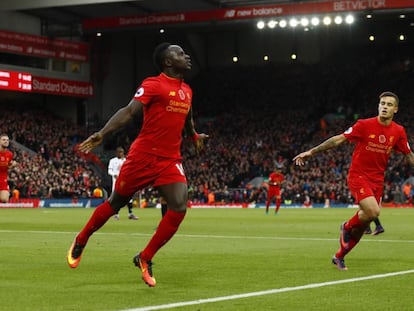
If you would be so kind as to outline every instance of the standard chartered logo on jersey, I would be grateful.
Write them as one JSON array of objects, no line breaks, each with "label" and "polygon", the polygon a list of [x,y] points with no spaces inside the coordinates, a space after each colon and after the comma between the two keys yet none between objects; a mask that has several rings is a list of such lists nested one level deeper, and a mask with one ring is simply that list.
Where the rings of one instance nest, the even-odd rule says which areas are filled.
[{"label": "standard chartered logo on jersey", "polygon": [[369,142],[365,149],[369,151],[386,154],[388,154],[391,152],[392,148],[392,146],[384,144]]},{"label": "standard chartered logo on jersey", "polygon": [[174,112],[179,113],[188,114],[190,108],[190,104],[183,101],[178,101],[171,99],[170,98],[168,106],[166,106],[166,111],[170,112]]}]

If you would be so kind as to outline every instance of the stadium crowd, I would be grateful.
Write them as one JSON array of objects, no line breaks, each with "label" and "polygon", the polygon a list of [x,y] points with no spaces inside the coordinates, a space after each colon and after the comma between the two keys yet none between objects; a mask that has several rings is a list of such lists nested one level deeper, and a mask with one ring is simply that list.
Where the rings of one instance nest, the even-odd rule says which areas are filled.
[{"label": "stadium crowd", "polygon": [[[195,84],[195,110],[205,119],[203,123],[208,129],[202,129],[211,136],[204,155],[196,159],[188,155],[184,164],[188,174],[192,200],[208,202],[208,191],[214,191],[217,201],[239,202],[246,201],[264,202],[266,187],[250,188],[248,182],[258,176],[267,177],[274,166],[282,167],[286,180],[282,196],[285,202],[302,204],[307,201],[314,203],[354,203],[347,186],[346,179],[353,146],[348,144],[333,152],[328,152],[311,159],[307,166],[312,169],[295,167],[291,162],[293,156],[331,136],[342,132],[359,118],[369,117],[377,113],[378,94],[386,90],[394,90],[401,98],[400,110],[395,119],[406,127],[409,139],[413,146],[414,130],[410,122],[414,114],[414,94],[411,86],[413,82],[414,60],[408,49],[382,49],[381,53],[373,58],[374,47],[360,53],[348,62],[341,62],[344,58],[338,57],[339,61],[329,59],[314,65],[295,64],[249,68],[237,66],[231,69],[210,71]],[[411,203],[413,194],[408,189],[412,183],[404,184],[412,175],[410,167],[401,162],[399,155],[393,155],[386,176],[384,202]]]},{"label": "stadium crowd", "polygon": [[0,120],[0,132],[8,134],[11,140],[24,146],[20,148],[14,144],[12,150],[18,165],[9,172],[9,182],[11,190],[18,189],[20,198],[51,198],[86,197],[92,196],[94,188],[101,184],[101,179],[84,159],[76,155],[74,147],[81,137],[85,136],[85,129],[43,110],[31,108],[27,104],[13,107],[2,105],[3,114]]},{"label": "stadium crowd", "polygon": [[[213,201],[217,203],[230,203],[265,202],[267,187],[248,184],[254,177],[267,178],[275,167],[281,168],[286,180],[284,185],[283,201],[302,204],[306,201],[323,204],[328,200],[332,203],[352,203],[352,197],[345,182],[352,149],[350,143],[332,152],[320,154],[310,160],[306,168],[294,167],[291,160],[293,156],[328,137],[342,132],[358,118],[376,115],[377,103],[376,98],[382,91],[389,90],[396,92],[400,97],[400,110],[395,119],[406,127],[411,145],[414,146],[414,129],[410,122],[414,116],[414,91],[411,86],[414,82],[414,59],[408,56],[413,51],[401,49],[397,52],[385,49],[374,59],[370,49],[345,63],[329,59],[314,65],[296,63],[280,65],[270,64],[253,67],[238,66],[206,70],[190,81],[194,92],[193,104],[197,128],[210,136],[205,149],[199,156],[195,155],[190,141],[184,139],[183,148],[184,166],[187,174],[191,201],[205,203]],[[103,184],[104,169],[100,173],[87,161],[77,155],[73,147],[88,134],[85,129],[45,112],[14,109],[3,105],[3,115],[0,119],[1,132],[7,133],[12,139],[28,149],[14,148],[15,158],[20,165],[10,173],[11,186],[19,189],[22,197],[88,197],[93,195],[93,189]],[[401,158],[395,155],[391,160],[385,183],[384,202],[404,203],[412,201],[411,183],[404,184],[413,175],[408,166],[400,162]],[[143,194],[150,203],[157,200],[157,194],[150,189]],[[116,145],[104,144],[114,150],[123,141],[116,137]],[[127,151],[129,139],[123,146]]]}]

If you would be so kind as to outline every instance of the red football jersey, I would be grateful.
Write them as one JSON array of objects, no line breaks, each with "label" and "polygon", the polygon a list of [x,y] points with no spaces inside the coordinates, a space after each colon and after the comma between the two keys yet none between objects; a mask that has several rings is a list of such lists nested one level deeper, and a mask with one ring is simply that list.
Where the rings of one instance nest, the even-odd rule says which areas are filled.
[{"label": "red football jersey", "polygon": [[142,128],[138,136],[134,141],[127,155],[131,156],[136,152],[145,152],[163,157],[172,158],[181,158],[180,148],[182,139],[182,134],[186,118],[191,107],[192,97],[192,89],[182,80],[169,77],[162,72],[159,76],[146,78],[142,83],[133,98],[144,105],[144,116]]},{"label": "red football jersey", "polygon": [[[280,187],[281,184],[284,180],[284,175],[281,173],[276,172],[272,172],[269,176],[269,187]],[[274,185],[274,183],[277,183],[277,185]]]},{"label": "red football jersey", "polygon": [[361,175],[374,182],[383,182],[386,168],[392,150],[406,154],[411,152],[404,127],[393,121],[389,126],[385,126],[379,123],[377,117],[359,120],[342,134],[351,142],[355,142],[356,144],[352,157],[352,162],[349,171],[349,178],[355,178]]},{"label": "red football jersey", "polygon": [[[6,150],[4,151],[0,151],[0,183],[5,184],[7,184],[8,174],[9,165],[13,158],[13,154],[10,150]],[[0,190],[4,190],[2,189],[0,189]]]}]

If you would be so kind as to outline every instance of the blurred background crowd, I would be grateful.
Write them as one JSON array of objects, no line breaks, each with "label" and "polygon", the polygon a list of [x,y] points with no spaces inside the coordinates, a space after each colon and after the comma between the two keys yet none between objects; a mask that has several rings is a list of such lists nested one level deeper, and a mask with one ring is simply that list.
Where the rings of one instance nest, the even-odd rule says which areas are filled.
[{"label": "blurred background crowd", "polygon": [[[314,157],[302,168],[292,165],[292,158],[297,154],[331,136],[342,132],[358,119],[377,115],[378,95],[387,89],[400,95],[400,109],[394,120],[405,126],[410,142],[414,147],[414,128],[412,122],[414,115],[414,57],[410,47],[401,50],[385,49],[379,52],[367,49],[346,62],[338,59],[327,59],[317,64],[307,65],[296,63],[280,65],[272,64],[252,67],[234,66],[207,70],[188,81],[194,92],[193,107],[197,131],[208,133],[210,137],[203,152],[196,157],[190,141],[184,139],[182,148],[183,162],[188,180],[190,199],[193,203],[205,203],[213,201],[217,204],[228,203],[265,202],[266,186],[250,182],[256,178],[264,181],[277,166],[284,173],[286,181],[283,187],[283,201],[287,203],[339,203],[352,204],[352,198],[346,183],[347,172],[351,159],[352,145],[348,144]],[[105,169],[109,158],[115,155],[115,147],[122,146],[127,150],[140,127],[135,124],[105,140],[104,149],[96,150],[96,157],[86,157],[76,152],[76,145],[96,129],[81,127],[44,110],[23,103],[14,107],[1,103],[0,131],[9,135],[18,166],[10,172],[10,186],[23,198],[56,198],[91,197],[96,195],[95,188],[101,188],[104,197],[110,192],[110,180]],[[385,177],[384,202],[411,203],[413,195],[411,188],[414,183],[413,172],[398,154],[393,154]],[[147,189],[141,194],[149,204],[155,204],[159,198],[153,189]],[[100,120],[99,128],[107,120]]]}]

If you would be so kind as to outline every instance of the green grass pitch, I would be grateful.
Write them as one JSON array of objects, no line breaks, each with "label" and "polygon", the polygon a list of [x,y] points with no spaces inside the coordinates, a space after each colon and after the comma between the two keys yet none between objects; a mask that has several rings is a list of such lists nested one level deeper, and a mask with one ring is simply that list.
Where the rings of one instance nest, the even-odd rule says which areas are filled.
[{"label": "green grass pitch", "polygon": [[[156,288],[149,288],[141,280],[139,271],[132,265],[132,257],[147,244],[160,219],[160,209],[142,209],[134,211],[141,219],[137,221],[127,220],[127,210],[121,210],[121,221],[110,219],[104,227],[92,236],[84,252],[82,261],[77,269],[70,269],[66,263],[66,253],[75,235],[87,221],[93,210],[76,208],[44,209],[0,209],[0,309],[7,311],[21,310],[40,311],[77,310],[81,311],[126,310],[198,310],[202,311],[287,310],[414,310],[414,209],[383,209],[380,217],[386,232],[378,236],[364,236],[360,243],[345,259],[349,271],[338,271],[330,261],[338,246],[339,225],[355,213],[356,209],[281,209],[278,216],[265,214],[263,209],[190,209],[176,236],[155,255],[153,268],[157,283]],[[389,276],[386,274],[402,271],[407,273]]]}]

